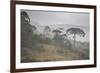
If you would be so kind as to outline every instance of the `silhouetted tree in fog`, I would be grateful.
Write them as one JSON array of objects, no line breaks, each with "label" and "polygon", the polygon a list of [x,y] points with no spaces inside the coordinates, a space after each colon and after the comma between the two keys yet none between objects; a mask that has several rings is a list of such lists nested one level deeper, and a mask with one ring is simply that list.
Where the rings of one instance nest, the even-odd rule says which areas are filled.
[{"label": "silhouetted tree in fog", "polygon": [[83,37],[85,36],[85,33],[82,29],[78,28],[70,28],[65,32],[69,35],[73,35],[74,42],[74,46],[75,48],[76,36],[77,35],[79,35]]}]

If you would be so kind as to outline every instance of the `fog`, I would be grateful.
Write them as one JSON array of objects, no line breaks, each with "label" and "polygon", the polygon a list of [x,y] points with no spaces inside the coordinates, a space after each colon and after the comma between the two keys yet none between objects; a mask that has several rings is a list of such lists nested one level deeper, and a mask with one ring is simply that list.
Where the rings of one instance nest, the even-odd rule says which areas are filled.
[{"label": "fog", "polygon": [[59,11],[61,12],[57,11],[59,12],[51,11],[43,11],[29,10],[23,10],[21,11],[26,11],[28,13],[30,20],[30,24],[32,25],[36,25],[38,27],[38,31],[41,32],[43,31],[44,27],[44,26],[48,26],[52,29],[51,30],[57,29],[55,28],[60,28],[61,27],[65,29],[63,30],[65,30],[72,27],[78,27],[82,29],[85,33],[86,34],[84,38],[77,37],[79,38],[76,40],[87,41],[89,42],[89,32],[90,34],[89,27],[90,26],[89,23],[90,25],[89,20],[89,15],[90,17],[89,13],[83,13],[69,12],[63,12]]}]

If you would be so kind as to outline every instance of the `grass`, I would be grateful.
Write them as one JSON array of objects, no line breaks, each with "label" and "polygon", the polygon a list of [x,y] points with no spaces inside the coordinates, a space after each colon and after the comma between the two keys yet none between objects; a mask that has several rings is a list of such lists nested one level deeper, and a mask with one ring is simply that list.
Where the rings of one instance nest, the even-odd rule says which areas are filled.
[{"label": "grass", "polygon": [[38,44],[38,45],[37,49],[35,46],[35,50],[33,47],[33,49],[27,48],[26,49],[24,48],[22,49],[21,62],[37,62],[52,61],[61,61],[72,60],[76,60],[89,59],[89,49],[85,48],[84,50],[81,45],[81,48],[76,49],[74,48],[71,49],[59,46],[60,45],[56,46],[58,45],[43,44]]}]

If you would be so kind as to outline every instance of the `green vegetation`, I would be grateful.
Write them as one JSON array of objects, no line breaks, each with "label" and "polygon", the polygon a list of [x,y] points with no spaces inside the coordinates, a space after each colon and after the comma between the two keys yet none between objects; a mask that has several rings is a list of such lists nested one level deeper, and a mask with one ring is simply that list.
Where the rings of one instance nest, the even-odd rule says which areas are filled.
[{"label": "green vegetation", "polygon": [[[51,30],[52,29],[48,26],[45,26],[44,29],[43,34],[37,34],[37,27],[35,25],[31,25],[30,23],[30,19],[27,13],[23,11],[21,13],[21,62],[37,62],[52,61],[56,61],[73,60],[78,60],[89,59],[89,43],[87,42],[79,42],[75,40],[76,38],[76,34],[78,34],[84,36],[85,36],[85,32],[80,29],[73,28],[72,30],[72,28],[68,29],[66,33],[62,34],[61,35],[63,28]],[[67,38],[68,34],[68,33],[73,34],[74,34],[74,40],[70,40]],[[51,38],[50,33],[51,31],[54,36],[51,39],[50,36]],[[73,41],[74,43],[74,44],[72,43]],[[75,47],[74,45],[75,43]]]}]

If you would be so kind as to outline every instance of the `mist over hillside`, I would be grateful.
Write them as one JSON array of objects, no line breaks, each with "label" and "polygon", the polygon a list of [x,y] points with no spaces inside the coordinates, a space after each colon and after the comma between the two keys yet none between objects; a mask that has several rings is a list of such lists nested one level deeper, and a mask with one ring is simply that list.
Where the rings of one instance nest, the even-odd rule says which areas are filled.
[{"label": "mist over hillside", "polygon": [[[30,18],[30,24],[36,26],[37,28],[37,33],[43,33],[43,31],[45,27],[45,26],[49,26],[51,30],[51,31],[55,29],[63,28],[62,33],[66,33],[64,32],[69,28],[78,28],[82,29],[85,33],[86,34],[84,38],[82,38],[78,36],[77,41],[82,41],[85,42],[83,41],[89,42],[90,37],[89,39],[90,34],[88,33],[90,33],[89,24],[90,24],[89,19],[89,15],[90,17],[89,13],[84,13],[86,12],[82,13],[77,12],[73,13],[75,12],[69,12],[65,11],[67,12],[60,11],[56,12],[58,11],[54,12],[56,11],[50,11],[36,10],[23,10],[21,11],[26,11],[28,14]],[[51,32],[51,38],[53,34]],[[72,39],[71,36],[70,38]]]},{"label": "mist over hillside", "polygon": [[[44,25],[37,22],[34,23],[30,25],[33,25],[37,27],[37,33],[39,34],[43,34],[44,32],[44,30],[45,26],[49,26],[51,30],[50,33],[51,31],[51,38],[53,35],[52,31],[56,29],[63,29],[61,31],[63,32],[60,34],[65,34],[67,29],[72,28],[78,28],[82,29],[85,33],[85,37],[83,38],[76,36],[78,37],[77,40],[78,41],[85,42],[89,42],[89,34],[90,30],[89,32],[89,27],[77,25],[67,24],[53,24],[49,25],[51,24],[47,25]],[[72,40],[72,37],[68,38]]]}]

